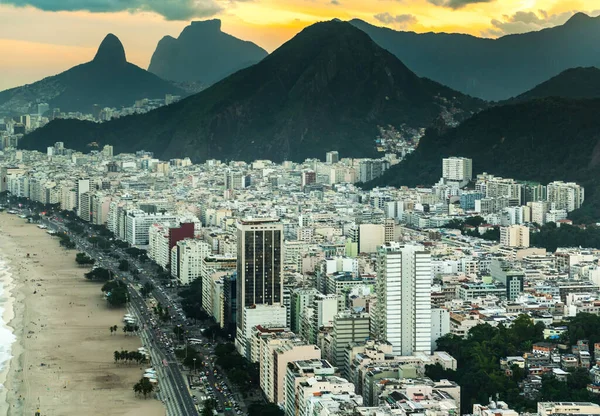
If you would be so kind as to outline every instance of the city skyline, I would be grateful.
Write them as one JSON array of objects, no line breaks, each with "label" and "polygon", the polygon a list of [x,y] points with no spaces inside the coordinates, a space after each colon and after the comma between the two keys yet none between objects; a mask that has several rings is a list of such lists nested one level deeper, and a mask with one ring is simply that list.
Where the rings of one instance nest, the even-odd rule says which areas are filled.
[{"label": "city skyline", "polygon": [[30,83],[65,70],[72,66],[91,60],[102,38],[110,32],[118,36],[124,44],[129,61],[146,69],[157,43],[165,35],[177,36],[190,21],[217,18],[223,20],[223,31],[246,40],[252,41],[271,52],[304,28],[316,22],[336,18],[347,20],[358,18],[375,25],[420,33],[435,32],[465,33],[477,36],[492,37],[541,29],[562,24],[578,10],[596,17],[600,12],[592,0],[576,0],[486,1],[474,2],[419,0],[364,2],[357,0],[287,1],[283,4],[269,0],[259,2],[209,1],[191,3],[183,1],[172,10],[167,7],[158,7],[157,3],[138,1],[116,8],[96,8],[92,13],[85,1],[65,2],[55,5],[50,2],[12,0],[0,5],[0,54],[12,57],[0,62],[0,90]]}]

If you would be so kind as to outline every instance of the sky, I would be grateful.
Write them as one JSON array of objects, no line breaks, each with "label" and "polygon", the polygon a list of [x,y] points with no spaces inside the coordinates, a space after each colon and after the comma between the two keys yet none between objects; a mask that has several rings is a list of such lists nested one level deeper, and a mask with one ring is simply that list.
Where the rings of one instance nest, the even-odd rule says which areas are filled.
[{"label": "sky", "polygon": [[581,11],[594,16],[600,15],[600,2],[596,0],[0,0],[0,90],[30,83],[92,59],[100,42],[107,33],[113,33],[119,37],[124,45],[129,61],[146,69],[157,43],[165,35],[177,36],[190,21],[217,18],[222,20],[222,30],[240,38],[252,41],[271,52],[304,28],[316,22],[336,18],[344,20],[359,18],[375,25],[418,32],[441,32],[466,33],[483,37],[497,37],[507,34],[531,31],[562,24],[576,12]]}]

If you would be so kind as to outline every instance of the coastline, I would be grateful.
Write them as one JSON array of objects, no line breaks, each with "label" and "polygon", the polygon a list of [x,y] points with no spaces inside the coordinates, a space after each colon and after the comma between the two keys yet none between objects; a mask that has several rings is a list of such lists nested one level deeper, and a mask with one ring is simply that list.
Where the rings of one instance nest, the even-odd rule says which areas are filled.
[{"label": "coastline", "polygon": [[33,415],[39,406],[42,415],[126,415],[163,416],[166,408],[157,400],[136,397],[131,388],[143,373],[141,366],[114,364],[113,350],[136,350],[141,344],[139,337],[126,335],[120,331],[113,335],[107,329],[112,325],[120,325],[124,310],[109,309],[101,297],[100,284],[86,281],[83,276],[87,269],[77,267],[74,261],[75,250],[66,251],[46,232],[16,216],[0,212],[0,260],[7,266],[3,296],[6,300],[2,323],[11,329],[15,338],[10,351],[12,357],[0,374],[0,382],[5,386],[0,391],[0,409],[7,409],[1,414],[16,415]]},{"label": "coastline", "polygon": [[11,365],[15,358],[15,353],[19,354],[18,344],[14,332],[13,325],[18,326],[18,319],[14,311],[16,298],[15,290],[16,286],[10,270],[10,266],[2,257],[0,252],[0,265],[1,269],[3,290],[2,297],[6,299],[3,305],[2,321],[1,325],[3,331],[9,332],[13,336],[9,351],[10,356],[0,364],[4,367],[0,371],[0,408],[6,404],[7,406],[7,389],[5,385],[8,375],[10,371]]}]

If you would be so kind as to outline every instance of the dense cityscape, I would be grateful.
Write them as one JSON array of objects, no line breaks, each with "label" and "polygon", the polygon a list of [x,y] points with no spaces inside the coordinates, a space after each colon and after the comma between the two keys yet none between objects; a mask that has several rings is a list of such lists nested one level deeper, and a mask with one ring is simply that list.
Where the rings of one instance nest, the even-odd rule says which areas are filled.
[{"label": "dense cityscape", "polygon": [[[368,191],[355,186],[381,175],[395,160],[390,155],[382,159],[348,159],[334,151],[302,163],[259,160],[251,163],[211,161],[193,165],[189,159],[157,160],[150,152],[114,155],[111,145],[84,155],[57,143],[45,153],[4,148],[0,171],[6,208],[62,239],[62,246],[76,248],[97,261],[90,273],[105,281],[99,269],[115,267],[115,273],[127,277],[129,294],[120,302],[129,304],[126,325],[141,325],[142,350],[159,369],[145,374],[159,385],[154,393],[176,414],[189,414],[188,391],[199,408],[224,413],[248,411],[247,391],[278,407],[284,415],[490,414],[565,413],[598,414],[600,406],[590,403],[561,403],[568,398],[547,396],[547,382],[569,383],[575,369],[585,398],[600,393],[600,370],[591,357],[600,354],[600,340],[590,325],[598,325],[600,274],[598,249],[561,246],[552,251],[530,244],[546,223],[558,228],[573,226],[567,216],[585,201],[583,187],[558,180],[544,185],[472,172],[472,160],[455,156],[440,161],[441,180],[432,188],[378,188]],[[509,354],[489,364],[484,394],[460,383],[461,365],[473,366],[462,342],[476,336],[473,331],[527,331]],[[516,397],[495,386],[491,377],[499,373],[518,388]],[[184,364],[161,368],[160,361],[178,356]],[[225,364],[228,360],[239,362],[249,370],[240,374]],[[117,285],[106,295],[109,302],[116,302]],[[592,314],[595,324],[572,321]],[[193,353],[193,363],[183,357]]]},{"label": "dense cityscape", "polygon": [[0,0],[0,84],[0,414],[16,416],[600,416],[600,38],[600,13],[594,0],[283,0],[118,0]]}]

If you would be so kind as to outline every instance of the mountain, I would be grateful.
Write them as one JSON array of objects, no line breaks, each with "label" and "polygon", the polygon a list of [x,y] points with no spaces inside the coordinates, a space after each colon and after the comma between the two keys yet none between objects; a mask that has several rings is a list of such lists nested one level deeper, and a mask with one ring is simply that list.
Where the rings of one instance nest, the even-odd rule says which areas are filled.
[{"label": "mountain", "polygon": [[388,170],[385,175],[365,185],[369,187],[388,185],[401,186],[433,185],[441,176],[442,157],[459,156],[473,158],[473,173],[486,172],[501,176],[524,180],[538,181],[545,184],[554,180],[574,181],[585,186],[586,202],[579,212],[572,213],[571,217],[581,221],[600,220],[600,184],[597,180],[600,168],[600,99],[584,100],[574,100],[562,98],[546,98],[514,104],[492,107],[475,115],[455,128],[429,129],[421,140],[417,149],[402,162]]},{"label": "mountain", "polygon": [[539,98],[556,97],[571,98],[575,99],[582,98],[600,98],[600,69],[593,67],[581,68],[581,67],[567,70],[509,101],[524,101]]},{"label": "mountain", "polygon": [[217,19],[205,21],[195,21],[185,28],[177,39],[170,36],[165,36],[160,40],[152,57],[148,70],[164,79],[180,82],[199,82],[205,85],[210,85],[239,70],[255,64],[267,56],[267,52],[252,42],[241,40],[221,31],[221,21]]},{"label": "mountain", "polygon": [[395,55],[419,76],[424,76],[467,94],[489,100],[504,100],[519,95],[565,70],[570,68],[595,66],[600,67],[600,17],[593,18],[579,12],[563,25],[534,32],[504,36],[497,39],[488,39],[459,34],[433,33],[418,34],[373,26],[361,20],[351,20],[352,24],[369,34],[375,42]]},{"label": "mountain", "polygon": [[45,78],[32,84],[14,88],[0,92],[0,112],[9,113],[13,112],[22,113],[29,111],[31,105],[37,102],[47,102],[53,108],[59,108],[65,112],[78,111],[91,114],[94,103],[104,107],[113,107],[132,106],[136,100],[144,98],[164,98],[165,94],[184,95],[184,91],[176,87],[154,75],[132,64],[127,62],[124,48],[119,39],[111,33],[105,37],[92,61],[74,67],[57,75]]},{"label": "mountain", "polygon": [[390,53],[379,47],[363,32],[347,23],[333,21],[316,24],[307,28],[259,63],[236,73],[207,89],[173,105],[157,109],[146,114],[127,117],[101,124],[85,123],[67,120],[53,122],[25,137],[20,143],[21,147],[42,150],[57,141],[63,141],[66,147],[86,151],[88,143],[113,144],[116,152],[130,152],[141,149],[153,151],[157,157],[164,159],[186,156],[197,162],[212,158],[244,160],[264,159],[301,161],[308,157],[322,157],[326,151],[336,149],[345,157],[367,157],[376,155],[375,144],[379,126],[406,124],[411,127],[425,127],[442,114],[468,115],[484,106],[485,102],[468,97],[432,81],[418,77]]}]

